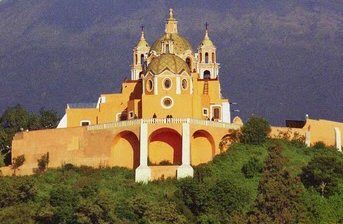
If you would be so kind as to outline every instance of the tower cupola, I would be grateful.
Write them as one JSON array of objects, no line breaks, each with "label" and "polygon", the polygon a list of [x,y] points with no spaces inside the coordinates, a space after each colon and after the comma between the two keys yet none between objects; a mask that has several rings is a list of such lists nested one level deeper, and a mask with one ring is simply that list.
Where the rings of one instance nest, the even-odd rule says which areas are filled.
[{"label": "tower cupola", "polygon": [[169,18],[167,20],[165,28],[165,33],[173,34],[178,33],[177,24],[178,22],[174,17],[173,9],[169,9]]},{"label": "tower cupola", "polygon": [[206,28],[204,37],[199,47],[198,48],[198,67],[197,65],[199,75],[201,79],[214,79],[218,78],[219,68],[219,64],[217,63],[216,48],[209,36],[208,28],[208,24],[207,22],[205,26]]},{"label": "tower cupola", "polygon": [[131,79],[133,80],[137,80],[139,79],[141,74],[144,73],[145,70],[147,66],[147,60],[148,54],[150,50],[150,47],[148,43],[145,38],[144,27],[143,25],[141,28],[141,36],[136,46],[133,50],[133,63],[131,66]]}]

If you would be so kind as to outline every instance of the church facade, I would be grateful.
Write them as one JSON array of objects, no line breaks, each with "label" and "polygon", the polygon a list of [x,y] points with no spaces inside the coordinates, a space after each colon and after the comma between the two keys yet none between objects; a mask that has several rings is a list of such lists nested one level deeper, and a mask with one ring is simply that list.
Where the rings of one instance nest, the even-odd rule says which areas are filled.
[{"label": "church facade", "polygon": [[[240,118],[231,118],[230,100],[222,97],[221,92],[216,47],[212,41],[206,26],[203,40],[195,51],[192,46],[178,31],[178,23],[171,9],[165,25],[165,33],[150,46],[145,38],[143,29],[139,40],[132,53],[131,78],[123,82],[120,93],[112,94],[102,94],[96,103],[78,104],[68,104],[64,115],[57,128],[52,130],[28,131],[17,133],[12,144],[12,159],[23,154],[26,160],[24,164],[17,173],[22,175],[32,174],[37,167],[37,161],[44,155],[49,154],[50,161],[49,168],[55,168],[60,167],[64,164],[71,164],[79,166],[104,167],[124,167],[135,170],[135,180],[141,182],[145,182],[156,179],[172,177],[180,178],[193,176],[193,166],[211,161],[214,156],[227,149],[220,143],[229,135],[232,130],[239,130],[243,124]],[[319,140],[341,149],[341,143],[343,124],[336,122],[317,121],[308,119],[301,127],[273,127],[271,136],[275,137],[282,132],[287,132],[291,135],[298,134],[306,138],[306,142],[309,146]],[[10,167],[1,169],[3,174],[10,174]],[[324,135],[321,130],[326,130]]]}]

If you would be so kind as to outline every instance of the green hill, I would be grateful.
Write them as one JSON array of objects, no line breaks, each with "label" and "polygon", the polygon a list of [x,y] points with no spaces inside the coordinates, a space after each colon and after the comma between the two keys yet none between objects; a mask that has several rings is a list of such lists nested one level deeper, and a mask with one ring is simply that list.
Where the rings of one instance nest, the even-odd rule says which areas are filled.
[{"label": "green hill", "polygon": [[[154,181],[146,185],[134,183],[134,171],[119,168],[107,169],[93,169],[85,167],[78,168],[71,165],[65,165],[62,169],[50,170],[43,174],[26,177],[0,177],[0,223],[248,223],[282,223],[341,223],[343,219],[343,158],[342,154],[327,148],[320,148],[320,144],[313,148],[307,148],[300,143],[281,140],[272,140],[257,146],[238,143],[232,145],[226,153],[218,156],[210,163],[196,167],[194,179]],[[317,177],[326,177],[322,180],[326,185],[322,191],[315,186],[315,181],[309,182],[309,173],[314,170]],[[308,171],[305,176],[303,171],[307,165]],[[325,170],[320,173],[321,167]]]}]

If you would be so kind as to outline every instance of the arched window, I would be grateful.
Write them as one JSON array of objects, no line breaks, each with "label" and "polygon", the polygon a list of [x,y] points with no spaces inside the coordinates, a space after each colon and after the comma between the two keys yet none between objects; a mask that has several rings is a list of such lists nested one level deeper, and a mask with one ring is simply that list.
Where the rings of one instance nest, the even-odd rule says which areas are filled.
[{"label": "arched window", "polygon": [[166,53],[170,53],[169,46],[169,44],[166,44]]},{"label": "arched window", "polygon": [[203,74],[203,78],[206,79],[210,79],[211,77],[210,71],[206,70],[205,70]]},{"label": "arched window", "polygon": [[202,53],[200,53],[200,64],[202,61]]},{"label": "arched window", "polygon": [[209,63],[209,56],[207,51],[205,54],[205,63]]},{"label": "arched window", "polygon": [[137,66],[138,62],[137,53],[136,55],[135,53],[135,60],[134,62]]},{"label": "arched window", "polygon": [[212,63],[215,63],[215,54],[216,53],[212,52]]},{"label": "arched window", "polygon": [[142,66],[143,64],[144,66],[144,54],[141,54],[141,60],[140,58],[141,62],[140,60]]},{"label": "arched window", "polygon": [[186,62],[189,68],[191,69],[191,59],[190,58],[186,58]]}]

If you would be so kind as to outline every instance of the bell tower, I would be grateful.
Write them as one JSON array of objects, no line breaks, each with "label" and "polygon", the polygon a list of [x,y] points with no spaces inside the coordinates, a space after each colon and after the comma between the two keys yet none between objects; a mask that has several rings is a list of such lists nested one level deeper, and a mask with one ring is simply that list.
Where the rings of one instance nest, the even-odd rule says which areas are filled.
[{"label": "bell tower", "polygon": [[141,37],[136,46],[133,50],[133,63],[131,66],[131,80],[136,80],[140,79],[141,74],[145,72],[147,65],[147,57],[150,50],[150,47],[148,43],[145,39],[144,32],[144,26],[142,26],[141,29]]},{"label": "bell tower", "polygon": [[209,36],[208,31],[208,23],[206,23],[205,35],[203,39],[203,40],[198,48],[198,67],[198,72],[200,76],[201,79],[216,79],[218,78],[219,68],[219,63],[217,63],[216,48]]}]

